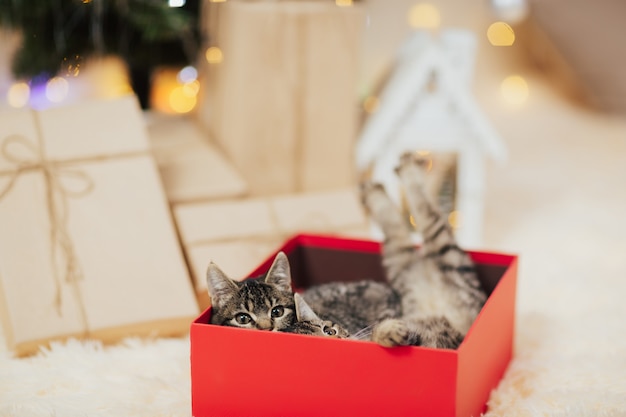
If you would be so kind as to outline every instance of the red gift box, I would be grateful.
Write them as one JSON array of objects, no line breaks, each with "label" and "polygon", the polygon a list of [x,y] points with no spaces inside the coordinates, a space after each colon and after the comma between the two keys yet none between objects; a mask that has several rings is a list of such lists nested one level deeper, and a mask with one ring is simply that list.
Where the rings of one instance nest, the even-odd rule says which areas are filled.
[{"label": "red gift box", "polygon": [[[400,347],[386,348],[372,342],[344,340],[284,333],[248,330],[208,324],[211,312],[210,307],[192,323],[190,332],[191,356],[192,414],[196,417],[254,417],[385,416],[427,416],[431,417],[476,416],[485,411],[490,392],[499,382],[512,356],[517,268],[517,257],[513,255],[479,252],[470,252],[475,263],[483,286],[491,294],[458,350],[448,350],[419,347]],[[279,248],[286,253],[291,265],[293,284],[296,290],[320,283],[338,280],[351,281],[366,279],[384,280],[379,242],[314,235],[296,235]],[[266,272],[273,260],[273,255],[249,275],[254,276]]]}]

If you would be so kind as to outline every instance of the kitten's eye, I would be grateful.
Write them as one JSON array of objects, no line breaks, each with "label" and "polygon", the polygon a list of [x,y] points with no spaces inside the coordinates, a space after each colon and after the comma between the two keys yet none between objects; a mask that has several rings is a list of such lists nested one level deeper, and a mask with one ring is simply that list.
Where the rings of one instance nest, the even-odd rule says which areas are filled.
[{"label": "kitten's eye", "polygon": [[235,316],[235,320],[236,320],[238,324],[244,325],[249,324],[252,320],[251,316],[249,314],[245,313],[240,313]]},{"label": "kitten's eye", "polygon": [[333,328],[328,326],[324,326],[323,330],[324,334],[325,334],[329,336],[333,336],[337,334],[337,331]]},{"label": "kitten's eye", "polygon": [[272,318],[276,318],[280,317],[284,315],[284,307],[279,305],[272,308],[271,312],[271,316]]}]

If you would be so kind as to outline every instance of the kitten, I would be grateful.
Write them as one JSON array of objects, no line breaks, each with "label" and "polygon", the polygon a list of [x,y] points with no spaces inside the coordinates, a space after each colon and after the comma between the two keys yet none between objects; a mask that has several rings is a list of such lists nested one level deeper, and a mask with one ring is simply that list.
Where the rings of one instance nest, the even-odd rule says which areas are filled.
[{"label": "kitten", "polygon": [[295,308],[297,320],[294,324],[281,331],[292,333],[345,339],[350,337],[350,333],[345,328],[338,324],[329,320],[323,320],[315,313],[300,294],[296,293],[294,295]]},{"label": "kitten", "polygon": [[288,260],[282,252],[277,255],[271,268],[264,277],[237,282],[229,279],[213,263],[209,267],[207,281],[214,308],[211,323],[240,327],[286,331],[295,333],[345,337],[372,340],[384,346],[411,345],[454,349],[460,344],[486,299],[470,258],[455,242],[454,235],[446,220],[428,199],[424,190],[424,161],[406,153],[401,159],[397,172],[404,187],[410,210],[423,235],[423,246],[417,250],[411,239],[411,230],[380,184],[364,183],[361,188],[363,203],[375,222],[380,225],[385,235],[382,253],[387,282],[364,281],[349,283],[335,282],[309,288],[302,295],[304,303],[291,293],[291,279]]},{"label": "kitten", "polygon": [[363,203],[372,218],[381,228],[384,234],[382,256],[388,282],[401,297],[402,315],[398,318],[388,318],[377,324],[373,330],[372,340],[384,346],[413,345],[441,348],[455,348],[460,344],[486,300],[486,294],[481,288],[472,260],[456,243],[453,233],[445,218],[428,199],[424,186],[426,161],[411,153],[404,153],[396,172],[404,190],[409,210],[423,236],[423,245],[417,250],[411,239],[409,226],[380,184],[363,183],[361,189]]},{"label": "kitten", "polygon": [[401,306],[399,294],[387,283],[368,280],[354,282],[333,282],[310,287],[301,294],[310,307],[322,318],[340,324],[350,333],[352,338],[361,339],[369,339],[373,326],[382,320],[401,316]]},{"label": "kitten", "polygon": [[267,273],[259,277],[249,279],[239,282],[231,279],[212,262],[208,265],[207,276],[207,284],[212,306],[211,323],[216,324],[244,328],[278,331],[293,325],[296,320],[294,300],[291,285],[291,277],[289,263],[285,254],[280,251],[275,258]]},{"label": "kitten", "polygon": [[300,295],[292,293],[290,268],[288,260],[284,252],[279,252],[276,256],[271,267],[265,275],[240,282],[230,279],[215,263],[210,263],[207,272],[207,283],[212,305],[211,323],[221,325],[252,329],[280,331],[311,335],[316,335],[339,338],[346,338],[350,336],[347,330],[333,321],[320,319]]}]

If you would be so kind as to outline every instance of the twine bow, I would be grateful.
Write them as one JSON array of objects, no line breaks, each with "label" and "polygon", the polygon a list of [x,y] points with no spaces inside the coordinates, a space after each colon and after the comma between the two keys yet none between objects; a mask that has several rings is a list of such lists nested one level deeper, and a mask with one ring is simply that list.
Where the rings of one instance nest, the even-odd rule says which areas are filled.
[{"label": "twine bow", "polygon": [[[55,288],[54,306],[61,316],[62,298],[62,278],[60,277],[57,253],[60,254],[65,263],[63,272],[64,280],[72,285],[81,311],[81,318],[87,330],[86,310],[78,289],[77,282],[82,279],[83,275],[68,229],[68,209],[67,198],[84,196],[90,192],[94,186],[92,179],[83,171],[64,167],[69,161],[57,161],[49,160],[45,157],[41,126],[35,112],[36,143],[21,135],[14,134],[3,138],[0,150],[0,156],[15,166],[14,170],[8,171],[9,179],[5,186],[0,192],[1,201],[12,189],[21,175],[30,171],[39,171],[43,174],[46,194],[46,204],[50,225],[51,258]],[[72,190],[64,184],[62,178],[74,178],[79,185],[79,189]],[[17,147],[22,147],[26,154],[16,152]]]}]

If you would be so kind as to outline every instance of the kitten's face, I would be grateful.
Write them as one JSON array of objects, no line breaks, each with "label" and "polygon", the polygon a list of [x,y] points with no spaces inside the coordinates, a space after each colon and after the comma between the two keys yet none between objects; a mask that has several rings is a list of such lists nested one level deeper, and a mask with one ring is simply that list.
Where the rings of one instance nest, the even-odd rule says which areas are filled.
[{"label": "kitten's face", "polygon": [[292,325],[296,319],[289,264],[286,256],[281,252],[276,257],[266,276],[239,282],[229,279],[214,263],[210,264],[207,273],[207,282],[212,305],[211,323],[216,324],[244,328],[279,331]]},{"label": "kitten's face", "polygon": [[308,305],[299,294],[294,294],[294,299],[296,314],[296,322],[292,325],[282,331],[292,333],[345,339],[350,337],[349,332],[338,324],[330,321],[321,319]]}]

